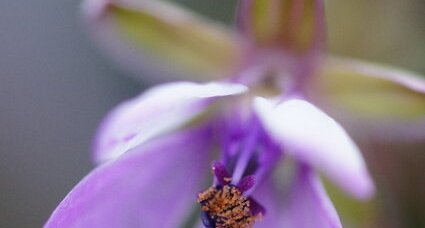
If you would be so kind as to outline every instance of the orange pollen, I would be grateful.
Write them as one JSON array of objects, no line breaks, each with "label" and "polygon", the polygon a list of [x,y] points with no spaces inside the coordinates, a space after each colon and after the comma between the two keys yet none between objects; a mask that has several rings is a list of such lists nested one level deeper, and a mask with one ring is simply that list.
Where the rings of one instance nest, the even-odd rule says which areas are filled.
[{"label": "orange pollen", "polygon": [[259,217],[252,214],[250,210],[250,201],[234,186],[230,185],[226,185],[221,188],[211,187],[203,192],[199,193],[197,202],[201,204],[201,210],[206,213],[210,221],[214,226],[216,228],[251,228],[255,222]]}]

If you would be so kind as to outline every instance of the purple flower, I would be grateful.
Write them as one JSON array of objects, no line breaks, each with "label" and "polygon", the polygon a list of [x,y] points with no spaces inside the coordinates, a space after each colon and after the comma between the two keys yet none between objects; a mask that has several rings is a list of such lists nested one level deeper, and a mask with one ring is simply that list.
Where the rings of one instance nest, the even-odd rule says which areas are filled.
[{"label": "purple flower", "polygon": [[[104,46],[117,56],[119,61],[150,72],[154,76],[165,75],[179,77],[186,75],[219,80],[211,83],[177,82],[157,86],[137,97],[120,105],[109,114],[99,128],[95,142],[93,158],[100,165],[76,186],[56,209],[45,227],[192,227],[196,226],[219,227],[342,227],[340,220],[318,177],[319,172],[351,196],[362,200],[373,196],[374,186],[358,148],[339,123],[320,110],[318,106],[340,116],[346,113],[374,123],[368,129],[388,129],[401,123],[405,126],[423,124],[425,82],[409,74],[324,55],[324,27],[323,4],[321,0],[287,1],[245,0],[240,2],[237,17],[237,32],[232,32],[163,1],[87,0],[85,9],[88,21]],[[407,132],[417,137],[424,133],[416,127]],[[389,106],[393,103],[409,110],[402,111]]]}]

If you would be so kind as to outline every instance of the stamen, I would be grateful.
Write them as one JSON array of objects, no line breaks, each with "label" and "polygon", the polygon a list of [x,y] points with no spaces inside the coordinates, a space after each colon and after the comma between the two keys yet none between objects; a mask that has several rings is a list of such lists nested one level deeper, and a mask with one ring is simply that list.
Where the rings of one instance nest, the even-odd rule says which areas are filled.
[{"label": "stamen", "polygon": [[230,183],[231,181],[231,180],[230,176],[222,163],[217,161],[214,161],[212,165],[212,170],[218,182],[218,184],[222,185],[226,185]]},{"label": "stamen", "polygon": [[237,186],[239,190],[243,193],[248,190],[252,188],[255,184],[255,177],[252,175],[244,177],[240,182],[239,182]]},{"label": "stamen", "polygon": [[262,143],[262,147],[258,149],[260,154],[261,152],[261,156],[262,157],[258,158],[258,167],[255,171],[255,173],[251,176],[254,176],[255,182],[253,186],[248,190],[244,191],[244,195],[248,196],[252,194],[252,192],[256,189],[259,184],[261,184],[264,179],[267,175],[267,174],[271,172],[275,165],[280,160],[282,155],[280,151],[280,148],[270,141],[270,138],[263,135],[259,137],[259,141],[263,142]]},{"label": "stamen", "polygon": [[257,143],[258,137],[258,124],[254,121],[252,122],[254,122],[252,131],[251,132],[247,138],[245,143],[244,146],[243,151],[241,151],[240,157],[239,157],[233,173],[232,179],[232,183],[234,184],[239,182],[243,175],[253,154],[255,151]]},{"label": "stamen", "polygon": [[[251,199],[243,196],[241,191],[236,186],[230,185],[224,185],[226,186],[211,187],[198,195],[198,202],[203,206],[201,206],[203,222],[206,227],[217,228],[248,228],[252,227],[256,220],[257,220],[261,217],[261,213],[254,214],[251,208]],[[259,204],[255,202],[254,204]]]}]

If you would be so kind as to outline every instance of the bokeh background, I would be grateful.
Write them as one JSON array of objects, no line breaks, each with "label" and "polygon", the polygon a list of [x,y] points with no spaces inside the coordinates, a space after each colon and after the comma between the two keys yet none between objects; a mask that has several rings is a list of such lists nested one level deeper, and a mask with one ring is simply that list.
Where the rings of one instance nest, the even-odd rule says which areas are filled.
[{"label": "bokeh background", "polygon": [[[120,101],[135,95],[148,86],[150,81],[134,81],[130,73],[115,65],[98,50],[85,32],[79,16],[79,0],[42,0],[34,1],[12,0],[1,0],[0,5],[0,227],[38,227],[42,226],[54,208],[73,186],[93,168],[89,154],[91,140],[97,125],[106,112]],[[332,52],[390,64],[410,69],[425,75],[425,0],[327,0],[327,14],[329,25],[329,47]],[[179,0],[179,2],[212,18],[231,24],[236,0]],[[388,225],[395,227],[420,227],[425,217],[424,211],[414,205],[425,198],[419,195],[418,201],[405,202],[401,205],[413,205],[412,212],[403,209],[393,210],[383,216],[391,216],[393,220],[407,220]],[[419,172],[418,178],[423,177],[425,170],[420,163],[418,168],[411,167],[415,172]],[[425,190],[425,186],[416,185],[420,192]],[[399,207],[390,203],[388,207]]]}]

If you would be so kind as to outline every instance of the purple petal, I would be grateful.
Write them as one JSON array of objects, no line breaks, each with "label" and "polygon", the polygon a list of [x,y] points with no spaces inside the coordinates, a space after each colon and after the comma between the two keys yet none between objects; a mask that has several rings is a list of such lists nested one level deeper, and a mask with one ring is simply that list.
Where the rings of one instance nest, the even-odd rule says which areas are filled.
[{"label": "purple petal", "polygon": [[321,170],[336,184],[353,196],[362,199],[370,197],[374,192],[374,186],[369,175],[364,161],[357,147],[341,126],[331,118],[311,104],[303,100],[294,99],[275,105],[265,99],[257,98],[255,102],[255,109],[266,130],[268,131],[272,138],[284,148],[286,153],[290,154],[298,160]]},{"label": "purple petal", "polygon": [[283,220],[286,225],[283,227],[293,227],[314,228],[318,227],[329,228],[341,228],[342,226],[339,217],[322,184],[319,178],[308,167],[301,166],[292,184],[292,189],[289,195],[288,201],[285,205],[283,216],[282,214]]},{"label": "purple petal", "polygon": [[204,130],[192,130],[184,133],[180,133],[154,141],[141,147],[136,148],[118,159],[103,165],[94,170],[77,185],[65,198],[52,214],[45,227],[148,227],[179,227],[188,219],[195,204],[197,192],[206,186],[202,186],[208,173],[209,153],[211,148],[208,139],[208,133]]},{"label": "purple petal", "polygon": [[[339,217],[332,203],[328,197],[318,177],[312,170],[305,166],[300,166],[298,163],[294,170],[294,173],[289,176],[290,180],[283,180],[287,173],[276,173],[277,175],[269,178],[254,192],[253,197],[267,209],[267,213],[262,220],[258,221],[254,227],[258,228],[283,227],[288,228],[314,228],[318,227],[322,228],[333,228],[342,227]],[[284,185],[282,182],[288,182]]]},{"label": "purple petal", "polygon": [[[257,190],[253,193],[252,198],[261,203],[262,207],[264,207],[266,211],[266,215],[261,218],[262,219],[255,223],[255,228],[264,228],[279,227],[283,227],[282,224],[283,223],[282,219],[283,211],[282,209],[285,202],[284,200],[285,198],[283,193],[277,190],[270,178],[270,179],[264,182],[255,189]],[[291,226],[286,228],[292,228]]]},{"label": "purple petal", "polygon": [[324,8],[322,0],[298,0],[276,1],[252,0],[241,0],[239,5],[237,17],[237,26],[243,35],[259,46],[280,46],[295,52],[303,52],[307,50],[314,50],[322,48],[325,40]]},{"label": "purple petal", "polygon": [[162,80],[189,79],[197,80],[214,79],[219,76],[226,76],[233,71],[238,61],[240,54],[239,42],[236,42],[236,35],[222,26],[210,21],[203,17],[167,1],[137,0],[85,0],[83,6],[84,19],[88,26],[88,32],[96,38],[96,43],[120,64],[134,71],[139,75],[144,75],[155,81]]},{"label": "purple petal", "polygon": [[198,84],[186,82],[171,83],[155,87],[135,98],[120,105],[111,112],[102,123],[97,133],[94,148],[94,158],[96,162],[100,163],[117,157],[128,150],[159,135],[164,134],[180,127],[202,113],[211,102],[213,98],[223,97],[241,94],[246,91],[246,87],[238,84],[218,83]]}]

